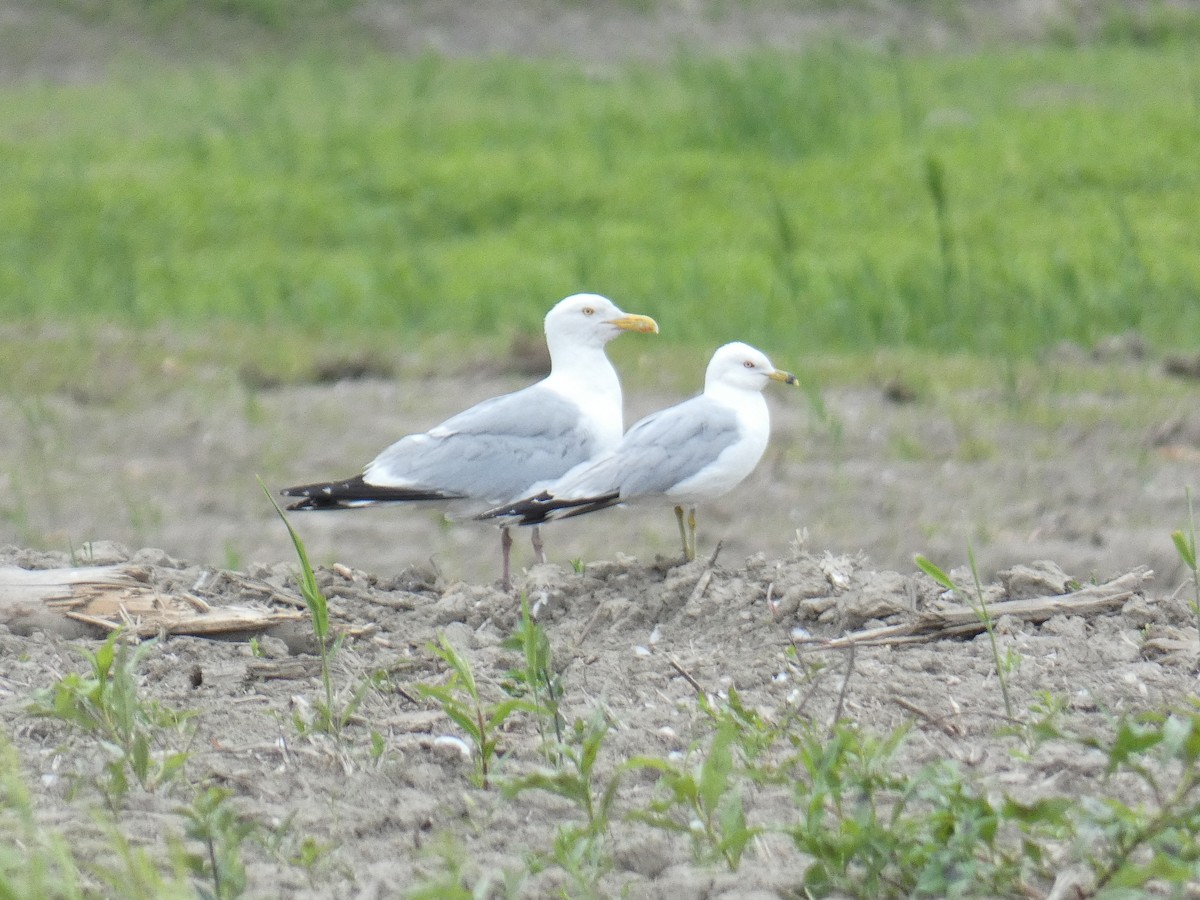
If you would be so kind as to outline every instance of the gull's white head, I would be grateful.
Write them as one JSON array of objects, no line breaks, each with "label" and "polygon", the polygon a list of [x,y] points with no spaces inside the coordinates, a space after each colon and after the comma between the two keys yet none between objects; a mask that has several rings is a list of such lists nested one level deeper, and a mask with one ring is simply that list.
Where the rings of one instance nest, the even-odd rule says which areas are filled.
[{"label": "gull's white head", "polygon": [[705,388],[722,386],[748,390],[761,391],[771,379],[790,384],[797,384],[797,378],[789,372],[776,369],[764,353],[742,342],[734,342],[722,346],[715,352],[706,370]]},{"label": "gull's white head", "polygon": [[570,296],[557,303],[546,315],[544,325],[546,338],[552,354],[557,346],[570,347],[601,347],[624,331],[634,331],[646,333],[658,333],[658,324],[647,316],[626,314],[610,300],[598,294],[581,293]]}]

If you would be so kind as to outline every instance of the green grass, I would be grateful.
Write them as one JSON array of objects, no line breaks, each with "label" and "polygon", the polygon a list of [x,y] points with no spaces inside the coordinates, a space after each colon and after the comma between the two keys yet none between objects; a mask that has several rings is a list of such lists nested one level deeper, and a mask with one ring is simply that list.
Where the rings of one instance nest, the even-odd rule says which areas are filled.
[{"label": "green grass", "polygon": [[136,73],[85,86],[8,85],[0,93],[0,313],[8,321],[158,323],[198,330],[223,323],[334,337],[375,332],[400,341],[434,333],[482,336],[537,328],[543,311],[565,293],[592,288],[660,319],[664,340],[704,346],[739,337],[782,352],[902,346],[1022,355],[1064,337],[1082,341],[1137,327],[1159,346],[1188,346],[1200,339],[1200,258],[1194,251],[1200,189],[1200,57],[1187,45],[1000,50],[959,57],[891,57],[833,46],[801,57],[760,55],[733,62],[686,58],[658,67],[630,65],[597,77],[565,63],[317,58]]}]

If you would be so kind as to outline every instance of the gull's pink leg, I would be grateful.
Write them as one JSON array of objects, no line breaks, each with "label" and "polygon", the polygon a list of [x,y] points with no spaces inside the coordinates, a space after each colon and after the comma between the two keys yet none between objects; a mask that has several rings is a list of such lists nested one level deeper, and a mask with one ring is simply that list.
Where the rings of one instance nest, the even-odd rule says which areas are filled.
[{"label": "gull's pink leg", "polygon": [[502,568],[502,589],[507,592],[511,592],[512,586],[510,575],[510,554],[513,541],[509,527],[501,527]]},{"label": "gull's pink leg", "polygon": [[546,560],[543,543],[540,533],[540,527],[535,525],[532,529],[531,541],[535,557],[536,564],[544,564]]}]

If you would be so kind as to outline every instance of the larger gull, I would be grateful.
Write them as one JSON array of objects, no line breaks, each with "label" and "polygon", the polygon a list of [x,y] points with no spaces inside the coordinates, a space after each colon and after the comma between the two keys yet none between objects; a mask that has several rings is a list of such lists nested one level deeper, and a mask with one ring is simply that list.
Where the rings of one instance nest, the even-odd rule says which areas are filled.
[{"label": "larger gull", "polygon": [[[703,394],[648,416],[633,425],[613,452],[577,467],[544,490],[510,504],[504,504],[480,514],[480,518],[497,520],[510,524],[537,525],[545,521],[593,512],[619,504],[664,500],[673,504],[686,559],[695,559],[695,504],[727,493],[751,473],[766,449],[770,432],[769,411],[761,390],[772,380],[797,384],[794,374],[776,369],[762,352],[739,341],[718,348],[707,367]],[[684,506],[690,506],[687,532],[684,526]]]},{"label": "larger gull", "polygon": [[[619,379],[604,351],[605,345],[624,331],[657,333],[658,325],[648,316],[627,314],[605,297],[588,293],[572,295],[557,303],[545,317],[544,329],[551,360],[551,373],[543,380],[518,391],[485,400],[424,433],[411,434],[390,445],[365,467],[363,474],[348,479],[290,487],[280,492],[285,496],[305,498],[287,507],[292,510],[344,509],[383,503],[420,502],[441,504],[457,519],[523,497],[582,463],[610,451],[620,442],[623,429],[623,404]],[[511,535],[506,526],[501,529],[503,584],[509,590]],[[535,528],[532,540],[538,562],[544,561],[540,536]]]}]

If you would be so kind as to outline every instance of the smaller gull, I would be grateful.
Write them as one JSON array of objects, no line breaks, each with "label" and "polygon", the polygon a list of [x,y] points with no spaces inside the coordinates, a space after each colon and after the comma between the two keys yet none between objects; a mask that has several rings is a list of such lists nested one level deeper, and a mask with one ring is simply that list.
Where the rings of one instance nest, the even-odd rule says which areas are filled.
[{"label": "smaller gull", "polygon": [[[664,500],[673,504],[686,559],[695,559],[695,504],[724,495],[751,474],[766,449],[770,431],[769,412],[762,390],[770,380],[798,384],[794,374],[776,369],[762,352],[739,341],[718,348],[707,367],[704,392],[677,405],[652,414],[633,425],[616,448],[604,457],[579,465],[543,491],[481,513],[479,518],[497,519],[508,524],[537,525],[545,521],[593,512],[620,504]],[[684,525],[684,505],[689,507],[687,531]]]},{"label": "smaller gull", "polygon": [[[282,489],[283,496],[304,498],[287,507],[292,510],[344,509],[386,503],[421,502],[442,505],[452,518],[462,518],[536,492],[576,466],[612,450],[620,441],[623,428],[623,401],[618,376],[604,352],[605,345],[624,331],[657,333],[658,325],[648,316],[626,314],[608,299],[596,294],[575,294],[557,303],[545,317],[545,335],[551,359],[551,373],[544,379],[524,389],[483,401],[426,432],[406,436],[382,451],[358,477]],[[504,587],[509,590],[511,535],[506,524],[501,530]],[[544,561],[540,536],[535,528],[532,543],[539,563]]]}]

